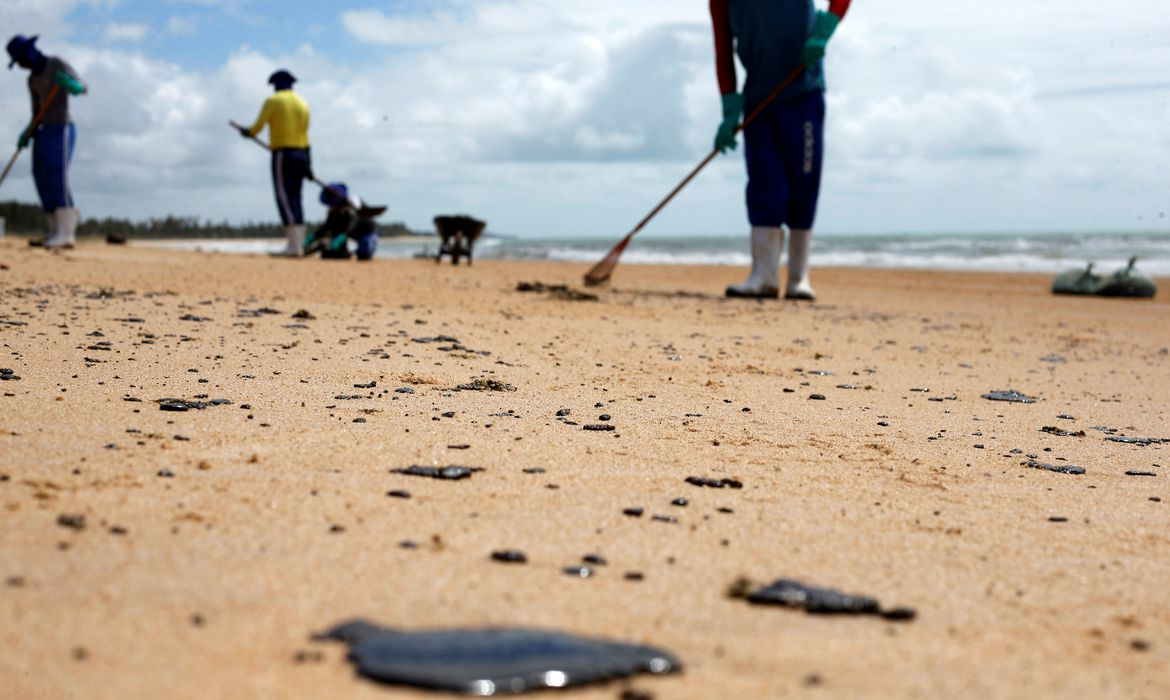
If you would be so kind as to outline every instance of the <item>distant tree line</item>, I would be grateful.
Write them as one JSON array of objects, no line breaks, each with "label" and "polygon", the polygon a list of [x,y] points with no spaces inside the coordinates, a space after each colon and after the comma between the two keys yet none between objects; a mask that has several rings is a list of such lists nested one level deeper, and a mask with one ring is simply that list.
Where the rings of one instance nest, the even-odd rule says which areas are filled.
[{"label": "distant tree line", "polygon": [[[221,222],[202,221],[194,217],[167,216],[138,222],[119,218],[83,219],[78,226],[78,235],[132,239],[276,238],[284,235],[281,226],[275,223],[258,223],[232,224]],[[0,202],[0,217],[6,219],[6,231],[13,234],[37,235],[44,232],[46,225],[45,215],[39,206],[15,201]],[[388,236],[423,235],[412,232],[402,221],[386,224],[380,223],[378,227],[381,235]],[[310,230],[321,222],[308,223]]]}]

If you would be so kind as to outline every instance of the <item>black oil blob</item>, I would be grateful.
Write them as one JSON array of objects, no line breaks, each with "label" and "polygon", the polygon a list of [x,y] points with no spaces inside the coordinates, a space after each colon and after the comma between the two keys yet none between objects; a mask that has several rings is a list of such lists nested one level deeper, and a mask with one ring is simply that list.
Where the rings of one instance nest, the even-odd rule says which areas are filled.
[{"label": "black oil blob", "polygon": [[165,398],[156,400],[162,411],[179,412],[186,412],[192,410],[202,410],[210,406],[231,405],[232,401],[225,399],[213,399],[209,401],[191,400],[172,398]]},{"label": "black oil blob", "polygon": [[180,399],[158,399],[160,410],[172,412],[186,412],[190,410],[204,410],[209,404],[199,401],[191,401]]},{"label": "black oil blob", "polygon": [[463,629],[409,632],[392,631],[359,620],[337,626],[315,638],[345,642],[350,648],[349,657],[363,676],[385,683],[483,696],[574,686],[628,677],[640,673],[665,674],[680,671],[683,665],[673,654],[656,648],[547,631],[520,629]]},{"label": "black oil blob", "polygon": [[79,531],[85,529],[86,525],[86,516],[79,514],[60,514],[57,519],[57,524],[63,527]]},{"label": "black oil blob", "polygon": [[454,390],[467,391],[485,391],[514,392],[517,390],[515,386],[492,379],[477,378],[468,383],[457,385]]},{"label": "black oil blob", "polygon": [[583,430],[590,431],[615,431],[615,426],[608,424],[587,424],[583,426]]},{"label": "black oil blob", "polygon": [[1035,460],[1029,460],[1021,463],[1023,466],[1051,471],[1053,472],[1074,475],[1082,475],[1087,472],[1083,467],[1072,465],[1056,465],[1039,462]]},{"label": "black oil blob", "polygon": [[1086,433],[1082,430],[1078,431],[1066,431],[1054,426],[1044,426],[1039,431],[1061,437],[1084,437]]},{"label": "black oil blob", "polygon": [[986,399],[996,401],[1003,401],[1029,404],[1036,403],[1039,399],[1027,396],[1015,390],[997,390],[980,395]]},{"label": "black oil blob", "polygon": [[490,556],[493,561],[504,563],[514,563],[521,564],[528,562],[526,554],[518,550],[498,550],[492,552]]},{"label": "black oil blob", "polygon": [[483,471],[481,468],[456,466],[438,467],[427,467],[415,465],[404,469],[392,469],[391,472],[400,474],[433,478],[444,480],[462,480],[470,477],[473,473]]},{"label": "black oil blob", "polygon": [[834,589],[810,586],[794,580],[779,579],[768,585],[748,594],[747,599],[750,603],[764,605],[777,605],[800,608],[811,614],[879,615],[891,621],[908,621],[916,618],[916,611],[911,608],[902,607],[894,608],[884,612],[876,599],[867,596],[843,593]]},{"label": "black oil blob", "polygon": [[1156,444],[1160,444],[1164,442],[1168,442],[1168,440],[1159,438],[1147,438],[1125,437],[1106,437],[1105,440],[1118,443],[1145,446]]},{"label": "black oil blob", "polygon": [[690,476],[685,479],[685,483],[700,487],[719,488],[743,489],[743,484],[739,480],[727,478],[718,479]]}]

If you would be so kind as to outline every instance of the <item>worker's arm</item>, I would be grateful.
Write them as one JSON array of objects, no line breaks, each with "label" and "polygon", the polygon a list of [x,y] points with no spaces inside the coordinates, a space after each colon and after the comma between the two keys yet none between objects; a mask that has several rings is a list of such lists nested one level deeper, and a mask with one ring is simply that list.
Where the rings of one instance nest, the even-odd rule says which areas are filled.
[{"label": "worker's arm", "polygon": [[803,50],[803,57],[806,65],[814,65],[823,59],[829,39],[848,10],[851,0],[830,0],[828,11],[817,11],[812,32],[807,40]]},{"label": "worker's arm", "polygon": [[241,135],[247,138],[255,137],[262,131],[264,127],[271,119],[272,110],[271,97],[264,104],[259,115],[252,126],[245,128],[241,128]]},{"label": "worker's arm", "polygon": [[734,39],[730,26],[728,0],[709,0],[714,37],[716,70],[722,105],[722,120],[717,130],[713,147],[721,152],[736,148],[735,130],[738,126],[744,107],[744,96],[737,91],[737,81],[734,57]]}]

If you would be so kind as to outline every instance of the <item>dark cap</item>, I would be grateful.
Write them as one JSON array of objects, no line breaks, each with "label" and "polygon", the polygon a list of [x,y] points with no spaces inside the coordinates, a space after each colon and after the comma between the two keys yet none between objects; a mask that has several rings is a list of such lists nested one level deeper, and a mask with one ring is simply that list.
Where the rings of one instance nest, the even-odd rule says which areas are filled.
[{"label": "dark cap", "polygon": [[273,73],[268,79],[268,83],[278,87],[287,87],[296,82],[296,78],[288,70],[280,69]]},{"label": "dark cap", "polygon": [[11,59],[8,68],[10,69],[15,65],[27,60],[32,52],[36,51],[35,43],[38,38],[38,35],[27,37],[17,34],[8,43],[6,48]]}]

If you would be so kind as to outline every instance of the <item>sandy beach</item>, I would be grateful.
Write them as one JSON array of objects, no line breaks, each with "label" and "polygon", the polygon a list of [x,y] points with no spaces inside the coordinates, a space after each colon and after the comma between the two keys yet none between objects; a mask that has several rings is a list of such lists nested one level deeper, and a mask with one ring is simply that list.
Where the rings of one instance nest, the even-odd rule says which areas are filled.
[{"label": "sandy beach", "polygon": [[[521,281],[579,288],[586,265],[478,260],[471,268],[419,260],[319,261],[86,244],[57,255],[0,238],[0,368],[12,370],[0,393],[0,695],[13,698],[340,698],[435,697],[358,678],[341,644],[311,641],[311,635],[352,617],[410,630],[495,625],[549,628],[662,647],[682,659],[684,671],[567,691],[571,698],[616,698],[631,690],[656,698],[1166,698],[1170,693],[1170,442],[1143,444],[1107,438],[1170,438],[1170,279],[1156,300],[1053,297],[1048,275],[815,269],[816,304],[722,299],[741,268],[622,265],[596,299],[516,290]],[[914,621],[814,614],[727,597],[728,587],[743,577],[762,584],[784,577],[876,597],[885,606],[914,608]],[[441,481],[391,472],[412,465],[481,467],[465,481]],[[605,557],[589,579],[563,573],[590,553]],[[981,398],[994,390],[1015,390],[1040,400],[1026,405]],[[694,487],[689,476],[742,481],[743,489]],[[161,411],[164,398],[220,403],[186,411]],[[524,551],[527,564],[495,563],[489,555],[504,548]],[[1085,470],[1080,475],[1024,466],[1027,461]]]}]

